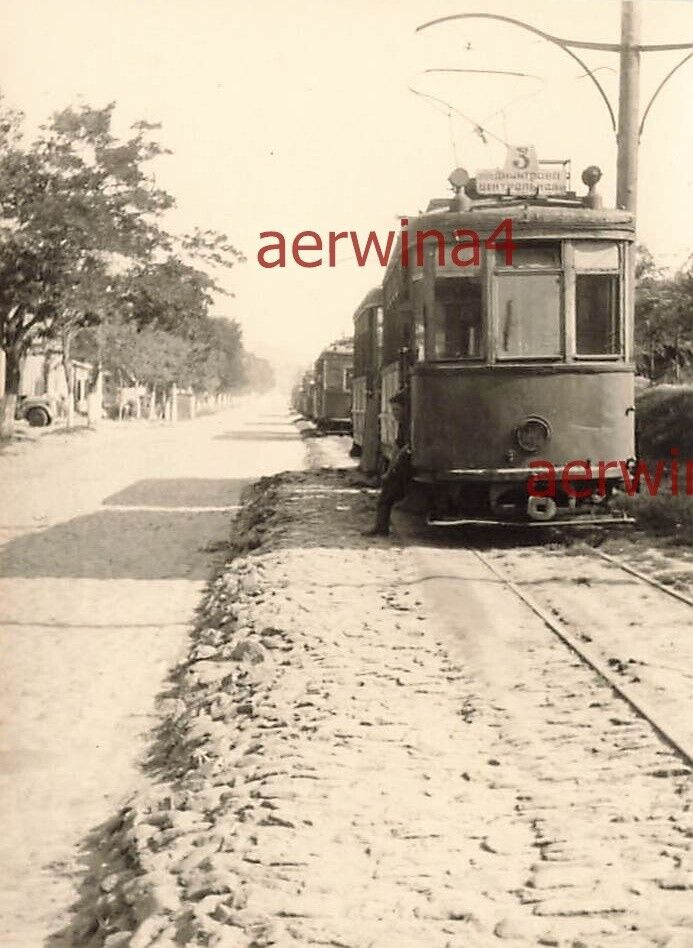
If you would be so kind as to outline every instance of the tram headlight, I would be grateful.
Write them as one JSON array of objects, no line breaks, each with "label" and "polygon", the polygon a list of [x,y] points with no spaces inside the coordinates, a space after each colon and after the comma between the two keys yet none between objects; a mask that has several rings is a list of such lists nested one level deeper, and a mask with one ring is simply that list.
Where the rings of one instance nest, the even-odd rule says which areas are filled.
[{"label": "tram headlight", "polygon": [[538,451],[549,441],[551,434],[551,429],[549,423],[543,418],[536,416],[532,416],[527,418],[516,427],[515,432],[515,436],[518,444],[525,452],[534,453]]}]

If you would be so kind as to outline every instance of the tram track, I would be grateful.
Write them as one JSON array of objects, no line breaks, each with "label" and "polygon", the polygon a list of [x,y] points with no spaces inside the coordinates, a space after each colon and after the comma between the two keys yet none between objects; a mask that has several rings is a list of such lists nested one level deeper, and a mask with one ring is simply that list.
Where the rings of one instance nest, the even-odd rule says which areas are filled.
[{"label": "tram track", "polygon": [[[421,542],[401,545],[399,575],[405,575],[409,563],[420,585],[397,590],[395,602],[425,609],[427,623],[464,675],[470,691],[457,681],[466,731],[460,744],[461,756],[468,759],[468,743],[476,728],[488,727],[482,738],[485,758],[497,769],[498,781],[483,797],[491,801],[502,787],[514,792],[513,820],[499,822],[487,838],[491,849],[511,855],[506,840],[519,831],[531,833],[534,856],[513,892],[531,921],[551,920],[552,937],[540,942],[535,932],[523,930],[524,944],[576,944],[640,948],[664,943],[690,923],[678,913],[693,888],[693,866],[690,861],[691,730],[686,722],[681,681],[661,698],[660,683],[671,687],[673,674],[655,661],[693,671],[687,604],[664,600],[663,595],[581,549],[560,547],[437,545],[429,535]],[[665,918],[672,929],[657,928]],[[671,631],[681,627],[683,641]],[[473,786],[479,775],[469,769]],[[505,937],[501,925],[494,935]]]},{"label": "tram track", "polygon": [[[484,553],[476,549],[469,551],[510,591],[528,607],[545,625],[556,636],[618,694],[632,709],[637,715],[647,721],[663,742],[667,744],[688,766],[693,767],[693,738],[681,731],[672,721],[665,721],[660,711],[620,679],[607,662],[603,660],[589,644],[590,636],[580,637],[568,628],[566,622],[558,617],[557,610],[544,607],[519,583],[505,572]],[[590,551],[599,558],[687,605],[693,607],[693,600],[609,555],[597,550]]]},{"label": "tram track", "polygon": [[660,582],[652,577],[620,561],[616,558],[599,550],[592,548],[591,553],[619,569],[636,577],[661,591],[667,595],[693,607],[693,598],[689,597],[677,590]]}]

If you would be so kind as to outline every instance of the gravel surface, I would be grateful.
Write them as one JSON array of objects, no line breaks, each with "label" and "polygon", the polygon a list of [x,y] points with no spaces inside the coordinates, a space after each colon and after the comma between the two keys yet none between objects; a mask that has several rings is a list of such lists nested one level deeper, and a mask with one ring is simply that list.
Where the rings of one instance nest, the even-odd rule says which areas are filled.
[{"label": "gravel surface", "polygon": [[467,550],[365,540],[359,534],[372,515],[373,499],[354,474],[321,472],[270,478],[251,491],[236,527],[235,554],[209,587],[189,651],[159,702],[163,720],[147,764],[152,780],[89,841],[91,862],[76,915],[55,945],[221,945],[451,946],[552,945],[586,948],[691,945],[691,790],[689,770],[599,678],[581,663]]}]

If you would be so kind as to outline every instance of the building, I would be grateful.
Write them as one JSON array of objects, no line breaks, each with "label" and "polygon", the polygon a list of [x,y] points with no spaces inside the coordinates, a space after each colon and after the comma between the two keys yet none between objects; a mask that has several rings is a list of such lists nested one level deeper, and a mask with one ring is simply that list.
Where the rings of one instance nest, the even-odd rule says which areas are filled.
[{"label": "building", "polygon": [[[20,376],[19,396],[43,396],[54,402],[58,406],[67,402],[68,388],[62,361],[62,352],[58,349],[38,346],[32,348],[23,361]],[[73,360],[71,365],[74,406],[77,411],[86,413],[89,382],[94,367],[89,363]]]}]

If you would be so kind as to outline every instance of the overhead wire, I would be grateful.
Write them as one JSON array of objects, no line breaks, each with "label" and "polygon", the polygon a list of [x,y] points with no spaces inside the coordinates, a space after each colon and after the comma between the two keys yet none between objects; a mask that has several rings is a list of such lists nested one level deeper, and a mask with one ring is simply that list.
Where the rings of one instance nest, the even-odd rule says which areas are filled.
[{"label": "overhead wire", "polygon": [[442,104],[450,111],[458,115],[466,121],[474,126],[474,131],[481,137],[485,144],[487,144],[485,137],[487,135],[495,139],[507,147],[512,147],[505,140],[472,118],[465,114],[445,100],[413,88],[410,84],[407,88],[414,94],[423,98]]},{"label": "overhead wire", "polygon": [[[447,72],[468,72],[518,76],[539,79],[542,83],[542,87],[520,95],[511,99],[498,109],[488,115],[479,122],[463,113],[445,100],[413,88],[410,84],[407,88],[414,94],[429,100],[430,103],[437,102],[443,105],[449,120],[453,142],[453,153],[457,164],[457,147],[462,140],[473,135],[479,136],[484,144],[488,144],[485,136],[488,135],[506,146],[511,147],[505,139],[507,135],[506,118],[507,110],[516,103],[533,97],[545,91],[543,87],[547,81],[541,77],[525,73],[510,73],[500,70],[482,70],[443,68],[430,68],[422,71],[426,73]],[[461,139],[455,138],[452,129],[452,111],[474,127]],[[499,115],[503,116],[503,138],[486,127],[486,123]],[[568,81],[575,81],[601,70],[615,71],[607,66],[600,66],[573,77]]]}]

